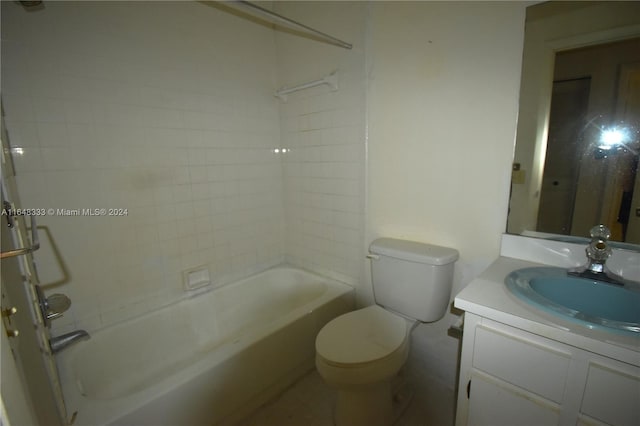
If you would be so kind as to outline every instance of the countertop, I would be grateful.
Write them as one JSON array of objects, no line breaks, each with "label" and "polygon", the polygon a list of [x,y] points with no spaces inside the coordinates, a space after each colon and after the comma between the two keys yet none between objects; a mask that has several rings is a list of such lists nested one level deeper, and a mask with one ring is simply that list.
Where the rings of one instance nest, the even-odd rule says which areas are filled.
[{"label": "countertop", "polygon": [[465,311],[535,334],[633,365],[640,366],[640,336],[597,330],[557,317],[527,305],[511,294],[504,282],[505,277],[512,271],[523,268],[541,266],[550,266],[534,262],[501,256],[456,296],[454,306]]}]

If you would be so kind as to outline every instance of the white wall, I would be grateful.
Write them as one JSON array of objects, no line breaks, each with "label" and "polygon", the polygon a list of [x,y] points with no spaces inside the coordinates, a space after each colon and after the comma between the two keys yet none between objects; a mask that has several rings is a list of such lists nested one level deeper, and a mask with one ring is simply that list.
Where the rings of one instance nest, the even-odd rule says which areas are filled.
[{"label": "white wall", "polygon": [[[226,282],[284,260],[284,233],[281,161],[273,151],[280,143],[278,101],[273,97],[276,69],[274,31],[200,2],[45,2],[43,10],[27,12],[16,2],[2,2],[2,95],[11,144],[23,153],[14,155],[23,208],[127,208],[127,217],[79,217],[45,216],[40,221],[51,233],[41,232],[44,248],[35,254],[43,284],[63,283],[47,287],[48,291],[68,294],[73,301],[72,310],[53,324],[59,329],[85,328],[90,331],[164,304],[183,296],[181,271],[206,264],[216,284]],[[51,247],[54,242],[69,273],[68,280]]]},{"label": "white wall", "polygon": [[[505,230],[511,165],[515,137],[524,25],[525,5],[518,2],[374,2],[372,9],[371,46],[368,62],[369,83],[368,102],[369,115],[368,168],[367,243],[380,236],[404,238],[457,248],[461,255],[455,267],[454,295],[499,255],[500,235]],[[445,334],[454,317],[447,315],[442,321],[418,327],[414,333],[412,355],[414,362],[453,388],[455,380],[458,341]],[[361,304],[371,301],[370,279],[360,289]]]},{"label": "white wall", "polygon": [[[412,239],[457,248],[462,256],[456,265],[454,295],[499,255],[500,235],[505,227],[518,98],[525,3],[511,2],[275,2],[275,10],[354,44],[350,51],[279,32],[251,23],[199,3],[182,4],[47,3],[44,11],[27,15],[17,4],[3,2],[3,94],[12,141],[28,153],[18,163],[23,202],[38,200],[45,205],[89,207],[105,202],[131,208],[129,218],[44,218],[65,256],[78,254],[78,262],[69,263],[73,282],[58,288],[78,302],[73,317],[96,327],[120,319],[138,296],[144,309],[179,295],[181,269],[210,260],[214,273],[229,276],[280,260],[284,254],[292,262],[357,284],[360,305],[373,303],[364,247],[378,236]],[[453,318],[449,315],[438,323],[417,327],[413,339],[413,362],[453,388],[458,342],[445,333]],[[319,88],[291,95],[286,105],[272,97],[273,88],[317,79],[338,67],[340,74],[340,91]],[[278,146],[292,151],[278,157],[271,150]]]}]

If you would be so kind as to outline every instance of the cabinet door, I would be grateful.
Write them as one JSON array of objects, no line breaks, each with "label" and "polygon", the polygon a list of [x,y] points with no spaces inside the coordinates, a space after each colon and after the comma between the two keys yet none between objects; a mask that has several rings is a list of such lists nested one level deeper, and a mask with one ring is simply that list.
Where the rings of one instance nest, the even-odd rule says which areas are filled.
[{"label": "cabinet door", "polygon": [[605,365],[598,362],[590,362],[587,380],[580,411],[583,419],[592,418],[615,426],[640,425],[640,368],[612,361],[608,361]]},{"label": "cabinet door", "polygon": [[557,345],[550,345],[546,338],[543,342],[539,337],[514,330],[507,332],[480,325],[476,329],[475,344],[473,358],[473,367],[485,373],[489,376],[498,378],[515,386],[526,390],[541,397],[558,403],[562,402],[571,356],[569,352],[564,351]]},{"label": "cabinet door", "polygon": [[468,425],[479,426],[483,425],[492,426],[534,426],[557,425],[559,421],[559,406],[553,402],[545,400],[528,392],[488,376],[474,374],[471,380],[469,404]]}]

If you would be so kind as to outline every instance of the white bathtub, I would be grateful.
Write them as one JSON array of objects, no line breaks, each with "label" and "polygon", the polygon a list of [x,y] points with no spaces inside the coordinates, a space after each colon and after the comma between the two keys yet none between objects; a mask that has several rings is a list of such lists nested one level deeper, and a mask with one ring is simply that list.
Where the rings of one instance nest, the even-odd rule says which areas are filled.
[{"label": "white bathtub", "polygon": [[279,267],[183,301],[94,333],[90,340],[81,342],[59,354],[58,361],[68,413],[78,412],[74,425],[207,425],[233,422],[265,402],[313,367],[315,336],[322,326],[336,316],[354,308],[354,293],[352,288],[342,283],[292,268]]}]

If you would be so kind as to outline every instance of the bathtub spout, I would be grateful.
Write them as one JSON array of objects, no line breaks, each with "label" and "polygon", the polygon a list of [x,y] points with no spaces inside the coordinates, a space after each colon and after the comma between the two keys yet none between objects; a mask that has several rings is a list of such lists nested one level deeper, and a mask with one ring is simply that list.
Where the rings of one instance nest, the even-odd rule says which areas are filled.
[{"label": "bathtub spout", "polygon": [[57,353],[77,342],[82,340],[86,340],[90,338],[90,335],[86,331],[82,330],[77,330],[72,332],[61,335],[50,339],[50,347],[53,354]]}]

